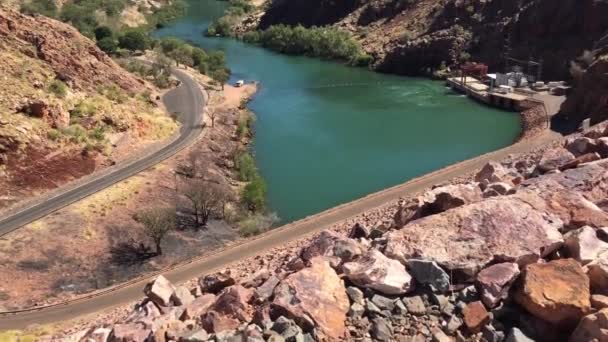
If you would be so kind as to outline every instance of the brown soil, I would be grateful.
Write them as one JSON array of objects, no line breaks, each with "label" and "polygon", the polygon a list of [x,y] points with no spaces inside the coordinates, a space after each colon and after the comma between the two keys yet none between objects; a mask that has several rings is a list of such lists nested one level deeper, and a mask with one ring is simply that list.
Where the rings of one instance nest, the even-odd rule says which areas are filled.
[{"label": "brown soil", "polygon": [[[245,143],[234,139],[237,119],[242,112],[234,106],[255,92],[255,84],[240,88],[226,87],[226,93],[212,89],[206,113],[215,112],[216,116],[214,127],[207,126],[198,141],[172,158],[152,168],[18,230],[0,239],[0,306],[8,309],[28,307],[64,300],[81,294],[110,286],[216,249],[238,239],[238,231],[221,221],[211,221],[207,228],[197,231],[190,229],[175,230],[163,243],[163,255],[145,260],[136,258],[131,247],[147,240],[142,237],[141,228],[132,218],[133,214],[144,208],[169,206],[176,203],[176,177],[173,171],[193,153],[199,154],[203,163],[215,174],[229,184],[239,185],[230,179],[232,171],[224,164],[230,150]],[[74,172],[90,172],[94,167],[94,160],[84,156],[70,158],[66,161],[69,169],[74,166]],[[35,167],[32,171],[22,180],[36,178]],[[203,84],[211,82],[203,76],[196,75]],[[57,168],[50,168],[41,174],[55,172]],[[178,201],[178,207],[186,204]],[[79,162],[83,168],[75,167]],[[208,115],[204,121],[210,121]]]}]

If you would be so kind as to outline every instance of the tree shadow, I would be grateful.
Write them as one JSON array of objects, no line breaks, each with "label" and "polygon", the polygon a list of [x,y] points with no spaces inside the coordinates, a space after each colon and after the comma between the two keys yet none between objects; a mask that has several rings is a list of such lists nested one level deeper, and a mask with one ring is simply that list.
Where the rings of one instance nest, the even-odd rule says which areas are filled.
[{"label": "tree shadow", "polygon": [[140,264],[153,257],[157,256],[157,253],[153,252],[150,247],[141,242],[137,243],[134,239],[127,242],[120,242],[110,247],[110,262],[115,265],[126,265],[128,266]]}]

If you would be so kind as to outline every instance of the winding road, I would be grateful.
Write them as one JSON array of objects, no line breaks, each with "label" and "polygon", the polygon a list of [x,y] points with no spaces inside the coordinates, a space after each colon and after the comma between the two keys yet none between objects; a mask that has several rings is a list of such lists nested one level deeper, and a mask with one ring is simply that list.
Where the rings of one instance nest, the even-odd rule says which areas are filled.
[{"label": "winding road", "polygon": [[172,74],[181,81],[181,85],[167,93],[162,99],[169,112],[180,113],[179,118],[182,124],[179,137],[159,150],[125,164],[118,165],[109,172],[102,172],[87,177],[83,183],[72,187],[68,185],[66,190],[48,198],[44,198],[44,201],[27,206],[0,219],[0,237],[5,235],[23,226],[110,186],[138,173],[172,156],[190,143],[201,133],[203,120],[202,114],[205,104],[205,98],[197,82],[184,72],[174,68]]}]

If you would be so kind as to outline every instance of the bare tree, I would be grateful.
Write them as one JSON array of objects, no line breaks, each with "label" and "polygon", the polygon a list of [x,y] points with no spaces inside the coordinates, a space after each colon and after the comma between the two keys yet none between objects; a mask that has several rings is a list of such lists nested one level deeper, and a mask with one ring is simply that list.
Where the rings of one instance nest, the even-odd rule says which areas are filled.
[{"label": "bare tree", "polygon": [[212,215],[218,215],[223,214],[223,209],[228,197],[227,194],[226,189],[217,184],[199,179],[188,182],[183,191],[183,195],[187,198],[191,205],[196,222],[196,227],[205,226]]},{"label": "bare tree", "polygon": [[156,208],[143,211],[136,215],[136,220],[142,224],[144,229],[144,233],[153,241],[156,249],[156,255],[162,255],[161,243],[167,233],[175,228],[176,224],[176,214],[174,208]]},{"label": "bare tree", "polygon": [[217,111],[215,110],[213,110],[208,113],[209,117],[211,120],[211,127],[214,127],[215,120],[217,116]]}]

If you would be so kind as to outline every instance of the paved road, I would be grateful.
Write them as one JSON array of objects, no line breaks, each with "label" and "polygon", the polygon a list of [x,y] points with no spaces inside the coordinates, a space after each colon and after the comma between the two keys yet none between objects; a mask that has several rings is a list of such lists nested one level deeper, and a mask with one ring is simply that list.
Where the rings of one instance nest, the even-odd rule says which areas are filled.
[{"label": "paved road", "polygon": [[202,114],[205,103],[205,99],[196,81],[182,71],[175,69],[173,73],[182,83],[179,87],[167,93],[162,99],[170,112],[178,112],[182,125],[179,137],[174,141],[160,150],[133,161],[123,166],[119,166],[109,174],[102,171],[99,175],[94,175],[84,183],[36,204],[27,207],[9,216],[0,219],[0,237],[66,206],[140,172],[170,157],[196,138],[202,130]]},{"label": "paved road", "polygon": [[[560,136],[547,131],[544,135],[533,141],[519,143],[493,153],[481,156],[432,173],[398,186],[393,187],[326,211],[303,220],[295,222],[262,235],[255,239],[222,251],[214,255],[195,260],[164,273],[173,282],[180,283],[213,271],[245,258],[260,254],[271,248],[283,245],[288,242],[320,230],[370,209],[382,206],[401,197],[417,193],[433,185],[476,170],[488,161],[502,159],[512,153],[526,152]],[[84,298],[64,304],[42,309],[7,315],[0,314],[0,329],[23,328],[33,323],[44,324],[65,321],[94,314],[97,312],[131,302],[142,297],[142,290],[149,277],[94,296]]]}]

